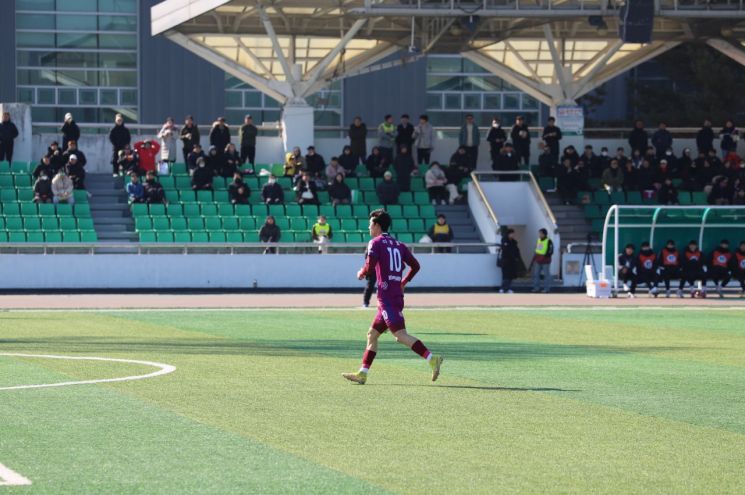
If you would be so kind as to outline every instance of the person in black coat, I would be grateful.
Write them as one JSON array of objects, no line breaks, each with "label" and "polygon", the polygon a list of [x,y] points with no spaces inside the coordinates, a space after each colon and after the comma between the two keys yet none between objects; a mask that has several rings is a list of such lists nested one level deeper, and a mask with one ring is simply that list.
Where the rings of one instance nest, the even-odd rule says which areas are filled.
[{"label": "person in black coat", "polygon": [[80,137],[80,130],[78,126],[75,122],[71,113],[67,113],[63,124],[60,130],[62,134],[62,152],[66,151],[70,141],[74,141],[77,143]]},{"label": "person in black coat", "polygon": [[263,202],[266,204],[284,204],[284,192],[281,185],[277,183],[277,176],[271,175],[267,183],[263,186],[261,194]]},{"label": "person in black coat", "polygon": [[361,118],[357,115],[354,119],[352,124],[349,129],[348,134],[350,141],[350,145],[352,153],[358,162],[364,162],[367,155],[366,149],[367,129],[366,124],[363,123]]},{"label": "person in black coat", "polygon": [[58,143],[55,141],[49,145],[46,155],[50,158],[50,163],[53,169],[54,173],[51,177],[54,177],[60,168],[64,167],[65,161],[62,150],[59,147]]},{"label": "person in black coat", "polygon": [[311,176],[309,172],[303,172],[301,177],[295,188],[296,192],[296,200],[298,204],[319,204],[317,193],[317,189],[315,181]]},{"label": "person in black coat", "polygon": [[372,148],[371,154],[365,161],[365,165],[371,178],[381,178],[386,171],[388,170],[389,164],[386,157],[381,153],[379,147],[376,146]]},{"label": "person in black coat", "polygon": [[696,141],[698,152],[701,153],[707,154],[709,151],[714,149],[713,142],[715,138],[714,132],[712,128],[712,124],[710,120],[706,119],[703,124],[703,127],[697,132],[696,137]]},{"label": "person in black coat", "polygon": [[339,204],[347,204],[351,203],[351,190],[344,180],[345,176],[339,172],[336,176],[334,181],[330,185],[328,189],[328,193],[333,205],[335,206]]},{"label": "person in black coat", "polygon": [[56,176],[56,171],[52,165],[49,156],[45,155],[38,164],[33,171],[32,174],[35,179],[38,179],[41,175],[45,175],[50,178]]},{"label": "person in black coat", "polygon": [[243,180],[240,172],[235,172],[233,176],[234,178],[233,182],[228,187],[229,200],[231,204],[248,204],[251,192],[249,187]]},{"label": "person in black coat", "polygon": [[497,263],[502,272],[502,284],[499,293],[513,293],[511,288],[513,280],[517,278],[522,259],[517,240],[515,238],[515,231],[512,229],[506,229],[500,247],[500,252],[497,259]]},{"label": "person in black coat", "polygon": [[225,178],[233,177],[238,170],[238,166],[242,164],[240,156],[234,144],[229,143],[225,150],[225,151],[221,158],[221,164],[220,175]]},{"label": "person in black coat", "polygon": [[158,182],[154,171],[150,170],[146,172],[146,178],[143,184],[145,202],[148,204],[157,204],[168,203],[165,199],[165,192],[163,186]]},{"label": "person in black coat", "polygon": [[639,151],[640,155],[646,153],[647,148],[648,144],[648,136],[647,132],[644,128],[644,124],[642,120],[636,120],[634,129],[630,133],[628,141],[630,145],[632,151]]},{"label": "person in black coat", "polygon": [[205,158],[200,158],[196,161],[198,166],[192,176],[192,189],[196,191],[201,190],[212,190],[212,180],[214,176],[213,171],[207,164]]},{"label": "person in black coat", "polygon": [[117,114],[115,118],[115,124],[109,133],[109,139],[113,150],[111,162],[114,176],[118,176],[119,172],[119,152],[131,143],[131,135],[129,129],[125,126],[122,114]]},{"label": "person in black coat", "polygon": [[223,153],[227,146],[231,141],[230,131],[225,121],[225,117],[219,117],[213,124],[209,137],[210,145],[215,147],[218,153],[219,154]]},{"label": "person in black coat", "polygon": [[413,135],[415,130],[412,124],[410,123],[408,114],[402,114],[400,123],[397,127],[397,132],[395,140],[397,149],[399,153],[405,148],[410,152],[412,149],[414,141]]},{"label": "person in black coat", "polygon": [[348,146],[344,146],[342,154],[338,158],[338,163],[344,168],[346,176],[354,177],[356,173],[356,168],[359,162],[358,157],[352,153],[352,147],[347,145]]},{"label": "person in black coat", "polygon": [[314,146],[309,146],[307,149],[307,153],[305,157],[305,163],[301,170],[310,174],[310,177],[314,179],[324,178],[326,164],[323,156],[317,153]]},{"label": "person in black coat", "polygon": [[538,174],[541,177],[555,177],[555,170],[558,163],[554,157],[550,148],[543,143],[539,143],[539,148],[541,148],[541,153],[538,160],[539,167]]},{"label": "person in black coat", "polygon": [[219,150],[214,146],[210,146],[205,161],[207,167],[212,172],[213,176],[219,176],[223,165],[222,157]]},{"label": "person in black coat", "polygon": [[[279,242],[281,236],[281,232],[278,226],[276,225],[274,216],[268,215],[263,226],[261,228],[259,232],[259,238],[262,243],[274,243]],[[265,249],[264,254],[272,254],[276,252],[276,248],[269,247]]]},{"label": "person in black coat", "polygon": [[182,142],[182,149],[184,160],[187,163],[189,154],[193,151],[194,145],[200,143],[200,133],[198,127],[194,122],[192,115],[186,115],[185,122],[180,132],[179,138]]},{"label": "person in black coat", "polygon": [[490,154],[492,162],[492,168],[495,169],[498,155],[504,144],[508,140],[505,132],[501,125],[500,119],[494,118],[492,122],[492,126],[490,129],[486,139],[490,146]]},{"label": "person in black coat", "polygon": [[560,167],[557,168],[557,188],[562,202],[566,205],[572,204],[575,200],[579,189],[579,182],[578,173],[572,164],[570,159],[565,158]]},{"label": "person in black coat", "polygon": [[[519,157],[510,143],[506,143],[500,152],[497,161],[497,170],[507,172],[519,170]],[[500,176],[499,181],[514,181],[519,179],[517,175],[510,174],[506,175]]]},{"label": "person in black coat", "polygon": [[393,166],[397,174],[397,181],[400,191],[407,192],[411,190],[411,176],[418,173],[417,167],[415,166],[413,158],[408,147],[403,144],[399,149],[398,153],[394,159]]},{"label": "person in black coat", "polygon": [[207,156],[199,143],[195,143],[191,152],[187,156],[186,160],[187,168],[191,176],[198,167],[197,161],[200,158],[206,159]]},{"label": "person in black coat", "polygon": [[376,188],[376,192],[378,197],[379,202],[385,206],[393,204],[398,204],[399,194],[400,194],[398,185],[392,180],[392,172],[386,171],[383,177],[383,181],[379,182]]},{"label": "person in black coat", "polygon": [[561,129],[555,125],[555,118],[550,116],[543,130],[542,138],[549,149],[555,163],[558,163],[560,151],[560,142],[562,138]]},{"label": "person in black coat", "polygon": [[656,158],[659,160],[663,158],[668,150],[672,148],[673,140],[672,134],[667,129],[667,124],[664,122],[660,122],[657,132],[656,130],[652,137],[652,144],[655,149]]},{"label": "person in black coat", "polygon": [[529,165],[530,153],[530,145],[531,139],[528,126],[522,116],[517,116],[516,122],[511,131],[511,139],[518,162],[521,162],[526,165]]},{"label": "person in black coat", "polygon": [[42,172],[35,182],[33,188],[34,195],[33,202],[36,203],[51,203],[53,200],[53,194],[51,184],[51,176]]},{"label": "person in black coat", "polygon": [[12,163],[14,146],[14,140],[19,134],[18,130],[15,124],[11,121],[9,112],[3,112],[0,122],[0,161],[6,160]]},{"label": "person in black coat", "polygon": [[66,166],[66,173],[70,178],[73,181],[74,189],[83,190],[85,189],[85,181],[86,173],[83,165],[77,155],[73,153],[69,155],[69,160]]},{"label": "person in black coat", "polygon": [[77,158],[77,162],[80,167],[85,167],[87,163],[87,159],[85,155],[78,147],[76,141],[69,141],[67,150],[62,154],[63,161],[68,164],[70,156],[74,154]]}]

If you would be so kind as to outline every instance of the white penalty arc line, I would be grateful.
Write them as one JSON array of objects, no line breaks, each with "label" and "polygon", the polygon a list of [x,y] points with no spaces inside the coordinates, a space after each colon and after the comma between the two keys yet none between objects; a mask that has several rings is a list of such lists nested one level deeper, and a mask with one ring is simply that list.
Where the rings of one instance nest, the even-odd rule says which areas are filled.
[{"label": "white penalty arc line", "polygon": [[0,465],[0,486],[20,486],[31,485],[32,483],[30,480],[1,464]]},{"label": "white penalty arc line", "polygon": [[[96,361],[134,364],[158,368],[158,370],[148,374],[113,378],[62,382],[46,384],[24,385],[5,387],[0,387],[0,391],[46,388],[94,384],[122,382],[140,380],[152,378],[172,373],[176,370],[175,366],[161,363],[146,361],[125,359],[81,356],[68,356],[18,353],[0,353],[0,356],[31,358],[84,361]],[[2,477],[2,470],[0,470],[0,477]]]}]

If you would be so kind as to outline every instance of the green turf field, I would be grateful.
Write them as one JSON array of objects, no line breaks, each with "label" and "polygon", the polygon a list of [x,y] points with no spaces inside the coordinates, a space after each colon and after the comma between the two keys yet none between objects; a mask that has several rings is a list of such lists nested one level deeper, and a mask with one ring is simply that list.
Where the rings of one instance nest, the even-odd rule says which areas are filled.
[{"label": "green turf field", "polygon": [[[32,486],[0,487],[0,494],[261,493],[745,493],[745,311],[691,310],[528,310],[409,311],[409,330],[447,358],[440,381],[431,385],[426,363],[385,336],[367,386],[343,382],[340,372],[357,370],[371,311],[294,311],[10,312],[0,313],[0,352],[108,357],[152,361],[177,366],[175,373],[132,382],[0,391],[0,463],[32,481]],[[139,375],[156,371],[152,367],[123,363],[57,360],[0,356],[0,387]]]}]

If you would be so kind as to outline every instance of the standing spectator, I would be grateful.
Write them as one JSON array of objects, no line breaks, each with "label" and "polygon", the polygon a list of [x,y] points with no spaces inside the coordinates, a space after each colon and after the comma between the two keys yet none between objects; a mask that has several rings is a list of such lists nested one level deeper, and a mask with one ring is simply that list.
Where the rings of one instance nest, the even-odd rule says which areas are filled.
[{"label": "standing spectator", "polygon": [[14,144],[14,140],[19,134],[18,130],[15,124],[11,121],[9,112],[3,112],[1,121],[0,122],[0,161],[6,160],[12,163]]},{"label": "standing spectator", "polygon": [[672,148],[673,140],[672,134],[667,129],[667,125],[664,121],[659,123],[657,132],[656,130],[652,137],[652,144],[655,149],[657,159],[660,160],[668,150]]},{"label": "standing spectator", "polygon": [[735,152],[737,147],[737,142],[739,139],[739,132],[734,125],[733,120],[727,120],[724,127],[720,132],[720,147],[722,151],[722,157],[726,156],[729,152]]},{"label": "standing spectator", "polygon": [[61,149],[56,141],[53,141],[50,145],[47,151],[47,155],[50,159],[50,163],[54,171],[54,173],[50,175],[50,178],[54,176],[60,168],[64,167],[66,162]]},{"label": "standing spectator", "polygon": [[679,293],[684,290],[686,282],[690,285],[692,298],[695,290],[695,282],[700,280],[702,289],[705,293],[706,279],[705,266],[703,254],[699,249],[697,241],[691,239],[681,259],[682,265],[682,271],[679,286]]},{"label": "standing spectator", "polygon": [[74,190],[72,181],[66,174],[64,166],[58,172],[52,180],[52,185],[53,201],[56,205],[60,202],[66,202],[74,205],[75,201],[73,193]]},{"label": "standing spectator", "polygon": [[712,280],[715,284],[715,290],[721,299],[723,296],[722,288],[728,284],[731,278],[730,268],[731,264],[732,254],[729,248],[729,243],[727,239],[723,239],[717,248],[713,250],[710,258],[709,267],[707,272],[708,278]]},{"label": "standing spectator", "polygon": [[251,192],[247,184],[243,181],[241,173],[236,171],[233,176],[233,182],[228,187],[229,200],[231,204],[248,204]]},{"label": "standing spectator", "polygon": [[544,128],[542,138],[550,150],[551,155],[555,164],[558,163],[560,147],[560,142],[562,138],[561,129],[555,125],[555,117],[549,117],[547,124]]},{"label": "standing spectator", "polygon": [[307,149],[307,153],[305,157],[305,169],[302,171],[309,173],[311,178],[316,179],[321,179],[326,169],[326,165],[323,156],[317,153],[314,146],[309,146]]},{"label": "standing spectator", "polygon": [[384,155],[380,151],[379,147],[376,146],[372,148],[371,155],[364,161],[369,174],[373,178],[381,178],[388,169],[390,163]]},{"label": "standing spectator", "polygon": [[252,115],[246,115],[244,118],[244,124],[239,128],[240,161],[241,165],[248,163],[255,166],[256,145],[258,133],[257,127],[253,123]]},{"label": "standing spectator", "polygon": [[193,173],[191,182],[192,186],[192,190],[198,191],[201,190],[212,190],[212,185],[214,174],[212,169],[208,167],[205,159],[200,157],[197,161],[198,168]]},{"label": "standing spectator", "polygon": [[465,148],[468,159],[469,169],[473,170],[477,167],[478,153],[478,149],[480,142],[480,132],[474,121],[474,116],[471,114],[466,114],[465,122],[461,127],[459,137],[459,145]]},{"label": "standing spectator", "polygon": [[225,178],[233,177],[238,170],[238,168],[242,163],[239,155],[234,144],[233,143],[229,143],[226,148],[221,161],[222,162],[221,167],[220,175]]},{"label": "standing spectator", "polygon": [[448,191],[446,190],[447,180],[445,173],[441,168],[438,162],[434,161],[425,175],[425,182],[429,197],[433,205],[443,204],[444,205],[448,203]]},{"label": "standing spectator", "polygon": [[522,259],[517,240],[515,238],[515,233],[514,229],[508,228],[502,238],[499,254],[497,260],[497,265],[501,268],[502,276],[502,284],[499,292],[512,294],[513,290],[511,289],[513,280],[517,278],[520,265]]},{"label": "standing spectator", "polygon": [[333,235],[331,225],[327,223],[327,219],[325,215],[320,215],[317,220],[317,223],[314,224],[311,229],[312,242],[318,245],[318,252],[321,254],[328,254],[328,245]]},{"label": "standing spectator", "polygon": [[130,181],[125,187],[128,198],[128,201],[130,204],[135,203],[145,203],[145,194],[143,185],[140,183],[139,176],[134,172],[130,172]]},{"label": "standing spectator", "polygon": [[230,130],[223,117],[219,117],[213,124],[209,136],[210,145],[215,147],[218,153],[222,153],[231,141]]},{"label": "standing spectator", "polygon": [[80,162],[76,154],[69,154],[69,160],[66,166],[66,171],[67,175],[72,181],[75,189],[81,190],[85,190],[85,181],[86,173],[84,167]]},{"label": "standing spectator", "polygon": [[501,122],[499,118],[495,117],[492,121],[492,125],[487,136],[487,141],[490,146],[490,153],[492,164],[492,169],[496,170],[496,165],[499,154],[507,139],[506,133],[501,126]]},{"label": "standing spectator", "polygon": [[284,192],[281,185],[277,183],[277,177],[271,174],[267,182],[263,187],[261,192],[262,200],[265,204],[284,204]]},{"label": "standing spectator", "polygon": [[70,141],[78,141],[80,137],[80,130],[78,126],[75,122],[71,113],[66,113],[64,118],[64,122],[60,130],[62,134],[63,152],[66,151]]},{"label": "standing spectator", "polygon": [[340,204],[351,204],[351,191],[349,187],[345,182],[345,177],[343,173],[338,173],[333,181],[328,188],[329,197],[331,200],[333,206]]},{"label": "standing spectator", "polygon": [[139,167],[146,172],[151,170],[156,172],[156,157],[160,149],[160,145],[157,142],[150,140],[136,142],[134,146],[135,150],[139,156]]},{"label": "standing spectator", "polygon": [[326,183],[329,184],[333,183],[337,175],[341,174],[342,175],[346,176],[346,172],[345,168],[341,166],[339,162],[337,157],[332,157],[325,171],[326,179]]},{"label": "standing spectator", "polygon": [[713,142],[715,138],[714,132],[712,128],[712,124],[710,120],[706,119],[703,124],[703,126],[697,133],[696,137],[696,141],[698,153],[708,154],[709,151],[714,149]]},{"label": "standing spectator", "polygon": [[520,161],[525,165],[530,165],[530,145],[531,139],[528,127],[523,117],[518,115],[516,122],[511,131],[511,137],[512,143],[519,161]]},{"label": "standing spectator", "polygon": [[342,154],[338,157],[338,161],[341,166],[345,172],[345,176],[354,177],[356,174],[356,168],[359,162],[358,158],[352,153],[351,146],[346,145],[348,146],[344,146]]},{"label": "standing spectator", "polygon": [[[672,279],[679,279],[681,276],[681,263],[680,254],[676,248],[674,240],[670,239],[666,243],[665,247],[661,250],[659,259],[660,271],[660,275],[665,285],[666,293],[666,297],[670,298],[670,284]],[[677,294],[678,297],[682,298],[683,294],[682,290],[678,289]]]},{"label": "standing spectator", "polygon": [[637,265],[638,259],[634,252],[635,248],[633,244],[630,243],[625,246],[624,250],[625,251],[618,256],[618,279],[623,283],[623,290],[627,293],[629,298],[634,298],[636,289],[637,282],[636,278],[637,272]]},{"label": "standing spectator", "polygon": [[109,137],[113,149],[112,160],[113,176],[116,177],[120,175],[119,164],[119,152],[131,143],[131,135],[129,129],[125,126],[122,114],[116,114],[114,127],[110,130]]},{"label": "standing spectator", "polygon": [[307,171],[302,174],[302,175],[300,180],[295,187],[296,193],[296,199],[297,203],[302,205],[309,204],[318,204],[317,190],[315,182]]},{"label": "standing spectator", "polygon": [[383,176],[383,181],[379,182],[376,187],[376,192],[380,203],[385,206],[398,204],[398,200],[400,192],[397,184],[393,181],[391,171],[386,171]]},{"label": "standing spectator", "polygon": [[641,154],[645,154],[648,144],[648,136],[647,132],[644,128],[644,124],[642,120],[636,120],[634,129],[630,133],[628,141],[630,145],[632,152],[637,151]]},{"label": "standing spectator", "polygon": [[203,150],[200,143],[195,143],[191,152],[187,156],[186,162],[188,171],[191,176],[198,167],[197,162],[200,157],[206,159],[206,155]]},{"label": "standing spectator", "polygon": [[165,192],[162,185],[156,180],[156,176],[154,171],[148,171],[146,174],[146,179],[143,185],[145,197],[145,202],[148,204],[163,204],[167,203],[165,196]]},{"label": "standing spectator", "polygon": [[[436,223],[429,228],[428,235],[434,243],[451,243],[454,238],[454,234],[453,230],[447,222],[446,215],[438,213]],[[437,247],[434,252],[441,253],[447,253],[452,252],[452,248],[448,247]]]},{"label": "standing spectator", "polygon": [[77,163],[80,167],[84,167],[87,163],[87,159],[85,155],[78,147],[76,141],[69,141],[67,150],[62,154],[63,162],[66,166],[69,163],[71,155],[76,155]]},{"label": "standing spectator", "polygon": [[49,180],[56,172],[52,166],[50,159],[48,155],[44,155],[39,163],[32,172],[32,176],[37,179],[42,175],[46,175]]},{"label": "standing spectator", "polygon": [[739,244],[738,249],[732,258],[731,271],[735,279],[739,282],[741,289],[740,297],[745,297],[745,241],[741,241]]},{"label": "standing spectator", "polygon": [[390,164],[393,160],[393,149],[396,138],[396,127],[393,121],[393,116],[389,114],[384,117],[384,121],[379,125],[377,130],[378,144],[381,153]]},{"label": "standing spectator", "polygon": [[620,169],[618,161],[616,159],[612,159],[609,167],[603,171],[601,181],[603,186],[608,192],[610,194],[614,192],[618,192],[623,190],[624,180],[624,175],[623,170]]},{"label": "standing spectator", "polygon": [[[264,223],[259,232],[259,238],[262,243],[278,243],[281,237],[281,232],[278,226],[276,225],[274,216],[268,215]],[[271,254],[276,253],[276,247],[267,247],[264,252],[264,254]]]},{"label": "standing spectator", "polygon": [[603,170],[601,167],[600,161],[597,156],[594,152],[592,145],[585,145],[583,154],[579,157],[578,162],[581,161],[585,163],[589,177],[596,178],[601,178]]},{"label": "standing spectator", "polygon": [[47,171],[42,171],[35,182],[33,187],[34,195],[33,201],[36,203],[49,203],[53,201],[52,183],[48,174]]},{"label": "standing spectator", "polygon": [[168,117],[158,134],[158,138],[160,139],[161,162],[165,162],[168,166],[169,172],[172,165],[176,160],[177,156],[177,138],[178,130],[175,126],[173,117]]},{"label": "standing spectator", "polygon": [[538,164],[539,165],[538,174],[541,177],[555,177],[555,170],[558,164],[552,155],[550,148],[542,142],[538,142],[538,147],[541,152],[539,155]]},{"label": "standing spectator", "polygon": [[395,138],[397,153],[404,147],[411,151],[413,148],[415,130],[413,126],[410,122],[409,114],[403,114],[400,119],[400,123],[397,128],[397,132]]},{"label": "standing spectator", "polygon": [[656,298],[658,294],[657,284],[658,284],[657,274],[658,262],[656,254],[652,249],[649,242],[646,241],[641,244],[637,262],[637,285],[646,284],[649,289],[649,294]]},{"label": "standing spectator", "polygon": [[402,145],[399,149],[394,161],[393,166],[397,174],[397,180],[400,191],[407,192],[411,190],[411,177],[418,174],[418,170],[411,155],[410,150],[406,145]]},{"label": "standing spectator", "polygon": [[[496,166],[498,171],[507,172],[519,170],[519,158],[511,143],[507,142],[502,148],[497,158]],[[499,177],[499,181],[512,181],[517,179],[517,175],[509,174],[507,175],[503,175]]]},{"label": "standing spectator", "polygon": [[352,152],[358,163],[363,162],[367,156],[366,147],[367,134],[368,132],[366,125],[362,121],[361,117],[356,116],[349,128],[348,135]]},{"label": "standing spectator", "polygon": [[434,148],[435,137],[433,126],[429,123],[429,119],[428,115],[421,115],[418,124],[415,128],[413,138],[414,136],[417,155],[417,163],[430,165],[431,155]]},{"label": "standing spectator", "polygon": [[196,144],[200,144],[200,133],[198,127],[194,122],[192,115],[186,115],[184,126],[181,130],[180,135],[180,139],[182,142],[182,150],[185,163],[188,163],[188,156],[193,151]]},{"label": "standing spectator", "polygon": [[544,228],[540,228],[538,238],[531,265],[533,266],[533,284],[532,293],[540,292],[541,276],[543,276],[543,293],[548,293],[551,288],[551,281],[550,267],[554,248],[551,240],[547,236],[547,230]]}]

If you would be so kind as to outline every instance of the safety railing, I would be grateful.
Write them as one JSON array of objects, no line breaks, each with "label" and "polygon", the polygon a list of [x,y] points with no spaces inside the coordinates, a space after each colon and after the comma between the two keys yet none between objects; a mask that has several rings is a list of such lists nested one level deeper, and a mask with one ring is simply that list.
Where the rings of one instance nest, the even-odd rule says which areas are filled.
[{"label": "safety railing", "polygon": [[481,185],[479,177],[482,172],[477,172],[475,171],[471,173],[472,181],[481,201],[486,209],[487,213],[493,224],[495,231],[499,230],[500,224],[498,218],[486,196]]}]

